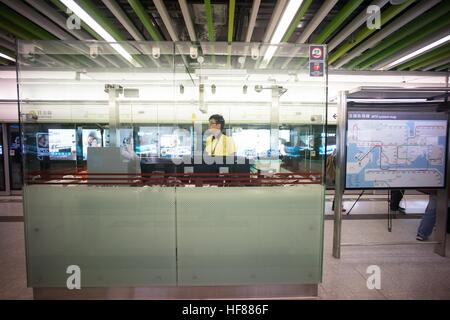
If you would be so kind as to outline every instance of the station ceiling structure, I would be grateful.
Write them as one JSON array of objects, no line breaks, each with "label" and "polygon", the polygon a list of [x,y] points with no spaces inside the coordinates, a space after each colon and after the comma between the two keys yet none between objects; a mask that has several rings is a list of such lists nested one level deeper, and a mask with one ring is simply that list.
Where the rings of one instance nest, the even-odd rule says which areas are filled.
[{"label": "station ceiling structure", "polygon": [[[450,67],[450,1],[446,0],[281,0],[275,1],[253,0],[205,1],[171,0],[0,0],[0,65],[15,65],[15,39],[37,40],[167,41],[218,42],[241,42],[317,44],[326,44],[328,48],[330,69],[359,70],[423,71],[448,71]],[[284,68],[290,68],[289,63],[285,63]],[[77,10],[81,10],[85,16],[81,16]],[[77,20],[75,14],[81,19]]]}]

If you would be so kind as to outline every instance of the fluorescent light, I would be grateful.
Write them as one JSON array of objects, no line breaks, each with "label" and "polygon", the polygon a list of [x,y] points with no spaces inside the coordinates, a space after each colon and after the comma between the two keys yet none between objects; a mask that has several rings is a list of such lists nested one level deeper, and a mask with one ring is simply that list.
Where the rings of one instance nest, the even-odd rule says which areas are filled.
[{"label": "fluorescent light", "polygon": [[385,70],[389,69],[406,61],[412,59],[412,58],[432,49],[433,48],[438,46],[446,42],[450,41],[450,35],[447,35],[447,36],[428,45],[405,56],[395,61],[380,69],[378,70]]},{"label": "fluorescent light", "polygon": [[11,61],[15,62],[15,59],[9,56],[2,53],[0,53],[0,57]]},{"label": "fluorescent light", "polygon": [[[304,0],[290,0],[284,11],[282,16],[271,39],[270,44],[279,44],[291,23],[303,1]],[[276,46],[269,46],[264,56],[261,67],[266,67],[272,58],[277,48]]]},{"label": "fluorescent light", "polygon": [[[60,1],[90,27],[107,42],[117,42],[117,40],[115,39],[100,25],[82,8],[76,3],[72,0],[60,0]],[[117,43],[111,43],[111,47],[119,53],[123,57],[128,61],[134,65],[140,67],[140,66],[132,57],[122,46]]]}]

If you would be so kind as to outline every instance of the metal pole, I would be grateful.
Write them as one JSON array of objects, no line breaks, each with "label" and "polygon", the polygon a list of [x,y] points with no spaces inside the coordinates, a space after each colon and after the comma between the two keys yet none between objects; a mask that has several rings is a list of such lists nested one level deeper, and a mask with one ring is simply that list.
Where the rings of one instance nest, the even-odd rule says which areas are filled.
[{"label": "metal pole", "polygon": [[[436,220],[435,227],[436,225],[435,237],[438,243],[434,246],[434,252],[442,256],[445,256],[446,248],[446,233],[448,214],[448,204],[449,184],[450,180],[449,179],[450,175],[449,171],[450,159],[450,146],[448,144],[447,147],[446,182],[446,188],[437,191],[437,201],[436,216]],[[450,141],[449,139],[447,143]]]},{"label": "metal pole", "polygon": [[336,166],[335,191],[334,221],[333,246],[333,257],[340,259],[341,239],[342,218],[343,200],[343,195],[345,187],[344,183],[345,181],[344,168],[346,162],[345,155],[346,131],[347,109],[347,91],[340,91],[338,97],[338,117],[336,137],[337,143]]}]

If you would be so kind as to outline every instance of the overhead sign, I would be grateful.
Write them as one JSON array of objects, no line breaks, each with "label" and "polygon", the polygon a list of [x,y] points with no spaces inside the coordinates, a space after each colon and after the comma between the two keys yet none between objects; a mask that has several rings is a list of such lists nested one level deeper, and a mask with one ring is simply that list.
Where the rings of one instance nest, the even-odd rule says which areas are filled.
[{"label": "overhead sign", "polygon": [[323,77],[324,73],[325,50],[324,46],[318,45],[313,45],[309,47],[309,58],[310,76],[313,77]]}]

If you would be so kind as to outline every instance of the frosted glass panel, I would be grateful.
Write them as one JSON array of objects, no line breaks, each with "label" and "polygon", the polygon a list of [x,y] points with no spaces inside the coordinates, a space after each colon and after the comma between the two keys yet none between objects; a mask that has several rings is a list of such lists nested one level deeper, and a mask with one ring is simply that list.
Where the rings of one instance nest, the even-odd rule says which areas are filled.
[{"label": "frosted glass panel", "polygon": [[323,202],[324,190],[322,185],[300,185],[291,187],[181,188],[177,189],[178,253],[178,277],[179,285],[234,285],[257,284],[312,284],[321,282],[322,268]]},{"label": "frosted glass panel", "polygon": [[175,193],[173,188],[144,187],[136,188],[125,186],[106,187],[92,186],[61,186],[27,185],[24,189],[27,241],[28,285],[34,287],[65,287],[67,278],[66,270],[69,265],[78,265],[81,269],[81,287],[118,286],[169,285],[176,285],[175,232]]}]

